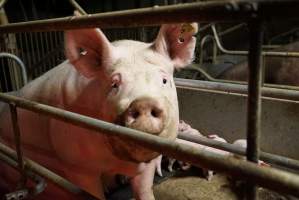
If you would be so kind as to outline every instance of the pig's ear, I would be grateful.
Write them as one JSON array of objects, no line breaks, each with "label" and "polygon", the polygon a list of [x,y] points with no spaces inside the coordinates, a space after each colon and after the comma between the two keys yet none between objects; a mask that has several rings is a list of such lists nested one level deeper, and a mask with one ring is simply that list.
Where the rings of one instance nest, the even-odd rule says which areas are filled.
[{"label": "pig's ear", "polygon": [[174,68],[182,68],[191,63],[193,59],[196,41],[196,38],[192,36],[197,33],[198,27],[197,23],[190,24],[170,24],[162,25],[159,32],[157,37],[153,45],[154,49],[161,54],[170,58],[174,64]]},{"label": "pig's ear", "polygon": [[87,78],[95,76],[99,71],[103,70],[103,68],[108,66],[112,64],[113,58],[113,47],[103,33],[98,29],[79,29],[77,30],[71,30],[65,32],[65,50],[66,56],[70,63],[74,65],[77,70]]}]

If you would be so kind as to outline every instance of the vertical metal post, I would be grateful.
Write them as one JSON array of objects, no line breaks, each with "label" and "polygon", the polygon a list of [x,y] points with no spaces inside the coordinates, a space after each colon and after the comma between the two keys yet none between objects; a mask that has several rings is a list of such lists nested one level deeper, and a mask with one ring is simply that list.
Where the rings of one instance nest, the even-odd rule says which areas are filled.
[{"label": "vertical metal post", "polygon": [[[249,26],[250,42],[248,59],[249,61],[249,69],[248,92],[248,100],[247,123],[247,151],[246,153],[248,161],[256,162],[257,163],[259,159],[259,140],[261,125],[261,89],[262,77],[261,54],[262,48],[263,34],[262,21],[256,17],[249,22]],[[253,200],[257,199],[257,189],[254,183],[248,183],[246,189],[246,196],[248,200]]]},{"label": "vertical metal post", "polygon": [[30,46],[28,51],[30,52],[30,57],[32,58],[31,62],[32,60],[32,66],[31,66],[33,75],[34,77],[38,77],[39,76],[38,71],[39,70],[35,68],[33,69],[32,67],[37,63],[37,59],[35,53],[35,38],[33,38],[33,32],[30,32],[29,34],[29,38]]},{"label": "vertical metal post", "polygon": [[18,165],[19,171],[21,175],[20,183],[19,187],[23,187],[25,185],[26,181],[26,174],[24,168],[23,157],[21,149],[21,141],[20,130],[18,122],[17,110],[15,105],[13,104],[9,104],[11,114],[11,118],[13,127],[13,131],[14,133],[16,150],[18,158]]}]

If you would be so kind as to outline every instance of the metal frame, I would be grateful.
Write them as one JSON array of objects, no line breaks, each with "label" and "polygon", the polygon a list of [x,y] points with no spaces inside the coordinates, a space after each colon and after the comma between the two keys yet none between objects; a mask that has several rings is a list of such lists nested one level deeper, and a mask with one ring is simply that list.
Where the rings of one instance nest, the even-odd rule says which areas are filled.
[{"label": "metal frame", "polygon": [[[164,154],[171,157],[194,164],[195,166],[208,168],[211,169],[235,176],[242,177],[246,180],[249,180],[258,184],[263,187],[269,188],[274,190],[288,193],[299,197],[299,176],[295,174],[272,168],[259,167],[259,166],[250,162],[240,160],[232,158],[225,159],[220,155],[215,153],[203,151],[199,149],[175,142],[139,131],[116,125],[110,123],[74,113],[53,107],[34,102],[17,97],[1,93],[0,94],[0,100],[8,103],[12,103],[18,107],[42,114],[76,125],[89,129],[95,130],[95,134],[102,134],[118,136],[125,139],[132,140],[141,144],[147,148]],[[0,147],[0,152],[4,153]]]},{"label": "metal frame", "polygon": [[[213,56],[212,61],[214,64],[217,60],[217,51],[218,49],[223,53],[231,55],[248,55],[248,51],[234,50],[228,50],[223,47],[219,37],[242,27],[246,24],[243,23],[239,24],[222,32],[218,34],[216,29],[215,24],[212,23],[207,25],[202,28],[204,30],[208,28],[211,28],[214,36],[210,35],[208,35],[204,36],[201,40],[200,46],[199,65],[194,65],[194,64],[187,67],[187,68],[199,71],[207,80],[216,82],[227,83],[231,83],[246,84],[246,82],[227,80],[215,78],[210,75],[204,70],[200,67],[203,63],[203,48],[205,44],[211,40],[212,40],[213,44]],[[299,52],[267,51],[262,51],[263,59],[264,61],[264,56],[268,56],[289,57],[299,57]],[[285,85],[269,84],[263,83],[262,86],[271,87],[271,88],[292,89],[299,89],[292,86]],[[262,48],[273,48],[278,46],[268,45],[262,45]],[[199,30],[199,32],[201,31],[203,30]]]},{"label": "metal frame", "polygon": [[4,52],[0,53],[0,58],[8,58],[13,60],[17,63],[20,68],[22,72],[22,75],[23,85],[27,84],[28,80],[27,75],[27,71],[25,66],[21,59],[15,55],[14,55],[10,53],[7,53]]},{"label": "metal frame", "polygon": [[[94,28],[98,27],[105,28],[122,28],[144,26],[152,26],[159,25],[163,23],[167,23],[192,22],[196,21],[205,22],[233,22],[246,21],[252,17],[253,12],[256,12],[260,17],[268,19],[270,14],[271,19],[286,19],[284,18],[294,19],[298,19],[297,12],[299,7],[296,0],[232,0],[225,0],[221,1],[215,1],[188,3],[179,5],[161,6],[162,7],[156,6],[149,8],[132,9],[130,10],[109,12],[75,17],[74,16],[52,19],[31,21],[27,22],[16,23],[0,26],[0,33],[48,31],[87,28]],[[275,12],[275,16],[271,14]]]},{"label": "metal frame", "polygon": [[[262,21],[269,18],[268,13],[275,13],[274,18],[298,18],[297,12],[298,8],[298,1],[292,0],[227,0],[223,1],[200,2],[187,4],[130,10],[106,13],[77,17],[70,17],[47,20],[43,20],[5,25],[0,27],[0,33],[31,31],[48,31],[81,28],[101,27],[106,28],[143,26],[148,26],[157,25],[162,23],[183,22],[199,21],[203,22],[238,21],[250,21],[250,34],[249,65],[250,72],[249,76],[247,140],[248,142],[247,155],[247,159],[256,162],[259,158],[259,147],[261,96],[261,70],[260,66],[262,29],[261,28]],[[150,149],[181,160],[190,162],[197,166],[203,167],[222,172],[235,176],[241,176],[251,184],[247,193],[247,197],[251,199],[256,199],[256,195],[255,184],[275,190],[288,193],[293,195],[299,197],[299,176],[288,172],[271,168],[260,167],[252,162],[237,160],[233,158],[225,159],[217,154],[200,150],[187,145],[181,144],[135,130],[115,125],[102,121],[63,110],[5,94],[0,93],[0,100],[10,104],[13,112],[16,106],[39,113],[77,125],[86,128],[98,131],[102,131],[103,134],[116,135],[139,143]],[[25,170],[21,168],[21,156],[18,152],[19,168]],[[17,116],[13,120],[17,128]],[[0,152],[5,153],[2,148]]]},{"label": "metal frame", "polygon": [[[178,88],[187,88],[197,90],[202,90],[200,89],[219,91],[228,93],[247,94],[248,86],[244,84],[228,83],[217,82],[213,81],[191,80],[187,79],[175,78],[175,82]],[[262,96],[266,98],[267,97],[290,100],[295,101],[299,101],[299,91],[295,89],[294,90],[288,89],[283,89],[267,87],[262,87]]]},{"label": "metal frame", "polygon": [[[249,52],[248,51],[244,51],[228,50],[223,47],[220,41],[220,39],[217,33],[215,25],[212,25],[211,27],[214,35],[214,39],[217,45],[217,46],[222,53],[233,55],[248,55]],[[264,56],[271,56],[288,57],[299,57],[299,52],[286,52],[278,51],[280,52],[274,51],[263,51],[261,54]]]}]

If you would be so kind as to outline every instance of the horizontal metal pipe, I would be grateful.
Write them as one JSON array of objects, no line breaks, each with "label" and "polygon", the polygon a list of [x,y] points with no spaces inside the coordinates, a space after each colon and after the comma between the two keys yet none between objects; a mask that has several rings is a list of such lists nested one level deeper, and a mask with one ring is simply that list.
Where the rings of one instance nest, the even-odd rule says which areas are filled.
[{"label": "horizontal metal pipe", "polygon": [[232,158],[223,159],[223,156],[215,153],[195,148],[191,146],[171,141],[167,139],[156,136],[139,131],[131,129],[92,118],[53,107],[41,104],[6,94],[0,93],[0,100],[9,103],[13,102],[16,106],[36,112],[41,113],[54,118],[95,131],[94,133],[100,133],[112,136],[113,135],[133,141],[137,142],[147,148],[164,154],[165,155],[184,161],[189,162],[196,166],[203,167],[235,176],[255,182],[261,186],[282,192],[288,193],[293,195],[299,197],[299,176],[291,173],[272,168],[261,167],[253,163]]},{"label": "horizontal metal pipe", "polygon": [[258,12],[259,16],[266,18],[284,19],[285,18],[294,19],[292,18],[298,19],[298,4],[297,0],[225,0],[221,1],[208,1],[164,6],[160,7],[156,6],[148,8],[133,9],[129,10],[111,12],[96,14],[86,15],[78,17],[66,17],[53,19],[41,20],[26,22],[16,23],[0,26],[0,33],[22,32],[43,31],[49,31],[84,28],[93,28],[97,27],[106,28],[122,28],[142,26],[153,26],[167,23],[190,22],[217,22],[240,21],[248,20],[253,14]]},{"label": "horizontal metal pipe", "polygon": [[[221,43],[216,30],[215,25],[212,25],[211,27],[213,32],[215,41],[217,45],[217,46],[222,53],[233,55],[248,55],[248,51],[234,50],[228,50],[223,47]],[[299,52],[295,52],[279,51],[263,51],[262,54],[264,56],[268,56],[285,57],[299,57]]]},{"label": "horizontal metal pipe", "polygon": [[[199,135],[197,136],[185,133],[179,133],[178,138],[192,142],[207,146],[212,147],[226,151],[236,154],[245,156],[246,154],[246,149],[239,146],[233,145],[235,144],[226,143],[207,138]],[[289,158],[273,154],[261,151],[260,154],[260,158],[267,163],[295,170],[299,173],[299,161],[294,159]]]},{"label": "horizontal metal pipe", "polygon": [[[215,82],[207,81],[195,80],[187,79],[175,78],[175,82],[177,87],[179,88],[184,87],[182,88],[203,89],[221,91],[225,92],[234,93],[238,93],[242,94],[247,95],[247,85],[236,84],[228,83]],[[280,89],[276,88],[262,87],[262,95],[263,97],[267,97],[283,99],[297,101],[299,101],[299,90],[292,90]]]},{"label": "horizontal metal pipe", "polygon": [[[88,193],[78,187],[62,177],[61,177],[35,162],[25,157],[23,157],[24,163],[26,167],[26,169],[30,170],[44,177],[70,192],[88,199],[91,200],[95,200],[98,199],[94,197]],[[16,161],[17,159],[17,155],[15,151],[7,146],[1,143],[0,144],[0,154],[1,152]]]},{"label": "horizontal metal pipe", "polygon": [[[25,170],[26,175],[34,182],[36,183],[36,184],[33,190],[30,190],[30,193],[31,197],[32,197],[44,191],[46,187],[47,184],[46,184],[45,180],[36,174],[32,173],[33,172],[29,170]],[[1,160],[6,163],[13,168],[17,170],[18,170],[18,165],[17,161],[16,161],[8,156],[1,152],[0,153],[0,160]]]},{"label": "horizontal metal pipe", "polygon": [[[186,69],[190,69],[195,70],[201,73],[207,80],[220,83],[230,83],[234,84],[247,85],[247,82],[243,81],[237,81],[221,79],[214,78],[211,76],[204,70],[200,67],[200,64],[189,64]],[[263,84],[264,88],[276,88],[280,89],[297,90],[298,92],[299,88],[298,86],[285,85],[271,84],[265,83]]]}]

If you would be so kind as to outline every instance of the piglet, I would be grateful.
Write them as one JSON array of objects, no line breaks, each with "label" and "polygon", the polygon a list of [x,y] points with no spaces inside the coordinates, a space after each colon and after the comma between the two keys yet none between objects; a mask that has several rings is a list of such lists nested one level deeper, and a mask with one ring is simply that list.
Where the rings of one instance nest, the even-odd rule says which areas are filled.
[{"label": "piglet", "polygon": [[[238,147],[241,147],[247,149],[247,140],[245,139],[237,139],[239,140],[235,140],[232,144]],[[235,158],[242,160],[246,160],[246,157],[242,155],[231,153],[229,154]],[[269,167],[270,166],[269,164],[264,162],[264,161],[259,160],[258,163],[258,165],[263,166]]]}]

